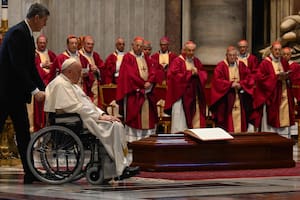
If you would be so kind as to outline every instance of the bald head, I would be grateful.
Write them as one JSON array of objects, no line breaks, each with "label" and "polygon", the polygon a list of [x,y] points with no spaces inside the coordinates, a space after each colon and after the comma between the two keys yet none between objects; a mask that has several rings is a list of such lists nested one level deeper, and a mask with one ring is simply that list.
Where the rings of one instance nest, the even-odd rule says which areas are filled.
[{"label": "bald head", "polygon": [[196,44],[192,41],[187,41],[184,45],[183,51],[185,54],[187,58],[193,58],[195,52],[196,46]]},{"label": "bald head", "polygon": [[282,46],[280,42],[278,41],[276,41],[272,43],[271,50],[272,55],[277,59],[280,58],[281,54]]},{"label": "bald head", "polygon": [[238,46],[247,46],[248,48],[248,44],[247,40],[241,40],[238,42]]},{"label": "bald head", "polygon": [[116,39],[115,45],[117,50],[121,52],[124,52],[125,48],[125,40],[122,38],[120,37]]},{"label": "bald head", "polygon": [[47,37],[44,35],[39,35],[36,40],[37,48],[38,50],[42,52],[46,50],[47,46]]},{"label": "bald head", "polygon": [[241,55],[245,55],[248,51],[248,42],[245,40],[241,40],[238,42],[239,54]]}]

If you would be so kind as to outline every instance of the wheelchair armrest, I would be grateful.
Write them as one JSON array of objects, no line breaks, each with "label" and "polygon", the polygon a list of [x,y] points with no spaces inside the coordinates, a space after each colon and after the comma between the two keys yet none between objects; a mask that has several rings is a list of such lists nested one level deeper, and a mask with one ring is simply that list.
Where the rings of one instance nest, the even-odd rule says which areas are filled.
[{"label": "wheelchair armrest", "polygon": [[50,124],[61,124],[61,123],[65,124],[69,124],[82,123],[82,121],[79,114],[75,113],[59,113],[61,114],[55,113],[49,113],[49,120]]}]

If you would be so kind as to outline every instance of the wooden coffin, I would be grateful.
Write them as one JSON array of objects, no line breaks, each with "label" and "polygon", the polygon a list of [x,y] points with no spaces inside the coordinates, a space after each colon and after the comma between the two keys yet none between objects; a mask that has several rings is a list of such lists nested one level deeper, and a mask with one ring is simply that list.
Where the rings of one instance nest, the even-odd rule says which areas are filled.
[{"label": "wooden coffin", "polygon": [[133,151],[133,159],[132,166],[140,166],[143,171],[179,171],[202,170],[246,169],[265,168],[272,168],[295,167],[295,162],[293,159],[293,144],[292,140],[283,137],[275,133],[243,133],[239,134],[231,134],[235,138],[231,140],[215,141],[202,141],[183,134],[166,134],[156,135],[133,142],[129,146]]}]

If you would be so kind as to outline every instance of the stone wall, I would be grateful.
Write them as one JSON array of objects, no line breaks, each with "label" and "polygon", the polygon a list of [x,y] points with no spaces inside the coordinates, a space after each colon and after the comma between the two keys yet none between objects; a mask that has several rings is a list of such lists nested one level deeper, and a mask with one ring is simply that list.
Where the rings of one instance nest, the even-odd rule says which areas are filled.
[{"label": "stone wall", "polygon": [[190,12],[190,17],[183,23],[187,23],[184,27],[190,28],[190,33],[185,33],[186,40],[190,39],[196,42],[197,46],[196,54],[204,64],[213,65],[224,59],[226,47],[229,45],[235,45],[241,39],[246,38],[247,14],[246,5],[247,1],[241,0],[213,0],[215,1],[205,0],[200,1],[196,0],[191,0],[187,8],[186,12]]},{"label": "stone wall", "polygon": [[50,17],[43,31],[48,37],[48,47],[58,53],[62,52],[65,48],[67,35],[74,34],[78,36],[87,34],[92,35],[95,39],[95,50],[99,52],[103,59],[114,50],[114,45],[116,37],[124,37],[126,42],[126,50],[130,49],[132,39],[137,35],[142,36],[146,39],[152,42],[154,52],[159,49],[159,40],[165,33],[165,0],[8,0],[8,15],[9,27],[25,18],[26,13],[29,7],[32,2],[39,2],[44,4],[50,9]]}]

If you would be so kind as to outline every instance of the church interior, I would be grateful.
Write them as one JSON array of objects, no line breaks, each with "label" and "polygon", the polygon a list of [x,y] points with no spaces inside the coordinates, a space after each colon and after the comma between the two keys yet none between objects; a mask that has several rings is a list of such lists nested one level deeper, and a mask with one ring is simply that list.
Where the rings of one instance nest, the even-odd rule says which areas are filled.
[{"label": "church interior", "polygon": [[[130,159],[133,166],[141,166],[141,172],[136,176],[99,185],[90,183],[85,177],[62,185],[37,182],[27,185],[23,183],[23,172],[15,142],[14,129],[11,120],[7,119],[4,129],[0,137],[0,199],[150,199],[191,200],[198,199],[218,200],[259,199],[281,200],[286,199],[292,200],[300,199],[300,105],[295,107],[295,125],[290,128],[289,138],[285,138],[275,133],[233,133],[234,140],[200,141],[183,134],[170,134],[171,121],[169,117],[164,115],[160,104],[157,104],[159,119],[157,132],[149,137],[129,144]],[[79,36],[92,35],[95,41],[94,50],[98,52],[103,60],[114,50],[116,38],[121,37],[125,40],[125,51],[130,51],[132,39],[140,35],[152,43],[152,53],[159,51],[161,38],[167,35],[169,42],[169,49],[179,55],[186,41],[192,41],[197,45],[195,56],[199,58],[208,74],[208,80],[205,86],[206,94],[210,92],[212,76],[217,63],[225,58],[226,48],[231,45],[236,46],[240,40],[247,40],[249,51],[261,61],[274,41],[280,41],[283,45],[293,49],[292,60],[300,64],[300,1],[296,0],[133,0],[91,0],[87,1],[77,0],[2,0],[0,32],[4,35],[10,27],[24,19],[30,5],[37,2],[45,5],[51,11],[46,25],[40,33],[33,33],[35,38],[42,34],[47,36],[48,42],[47,47],[58,54],[65,50],[67,37],[71,35]],[[112,102],[111,86],[103,85],[100,96],[102,104],[111,112],[115,112]],[[211,128],[215,126],[207,109],[206,124]],[[293,21],[292,25],[284,29],[283,24],[286,20]],[[293,85],[293,91],[300,93],[300,85]],[[157,87],[157,91],[164,91],[166,87]],[[296,38],[287,37],[292,35]]]}]

